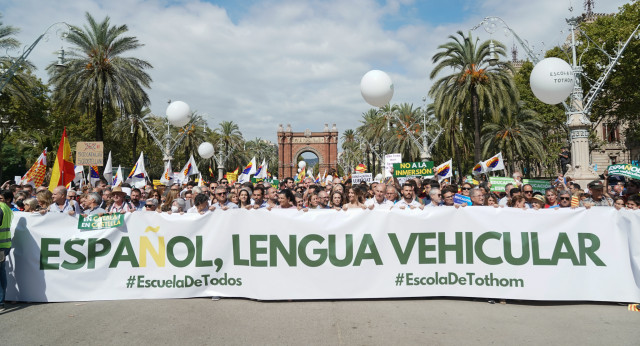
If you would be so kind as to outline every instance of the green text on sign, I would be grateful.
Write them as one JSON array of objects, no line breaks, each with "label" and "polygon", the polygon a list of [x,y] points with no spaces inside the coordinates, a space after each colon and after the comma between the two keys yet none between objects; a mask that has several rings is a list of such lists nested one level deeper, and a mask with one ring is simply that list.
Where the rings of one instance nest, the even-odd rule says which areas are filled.
[{"label": "green text on sign", "polygon": [[434,161],[427,161],[425,162],[418,162],[394,163],[393,166],[394,171],[393,174],[394,177],[421,176],[433,176],[434,174],[433,170],[434,166]]},{"label": "green text on sign", "polygon": [[117,213],[115,214],[106,214],[102,216],[96,215],[82,216],[80,214],[78,224],[78,229],[85,230],[95,230],[109,228],[115,228],[124,225],[124,214]]}]

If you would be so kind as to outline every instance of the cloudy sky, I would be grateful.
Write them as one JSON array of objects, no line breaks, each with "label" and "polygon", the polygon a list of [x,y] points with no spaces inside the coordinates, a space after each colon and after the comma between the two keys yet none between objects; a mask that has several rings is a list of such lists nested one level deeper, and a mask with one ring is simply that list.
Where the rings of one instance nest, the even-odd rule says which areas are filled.
[{"label": "cloudy sky", "polygon": [[[98,21],[109,15],[112,25],[128,25],[130,36],[136,36],[145,46],[131,54],[150,62],[154,67],[150,72],[153,82],[149,91],[152,113],[164,116],[168,100],[182,100],[206,117],[211,128],[223,120],[235,120],[247,140],[258,137],[275,141],[278,124],[291,124],[294,131],[321,131],[325,123],[334,124],[341,130],[358,127],[361,115],[371,107],[361,97],[359,86],[361,77],[369,70],[378,69],[388,72],[394,83],[395,92],[392,102],[421,106],[431,84],[428,76],[433,67],[431,60],[439,45],[458,30],[468,31],[487,16],[499,16],[537,51],[562,43],[568,34],[565,18],[570,17],[569,7],[574,6],[573,15],[582,13],[584,1],[572,0],[449,0],[329,0],[325,1],[295,0],[147,0],[1,0],[2,23],[20,28],[18,39],[25,45],[31,44],[51,24],[62,21],[79,26],[86,24],[84,13],[89,11]],[[55,51],[66,44],[54,35],[48,41],[40,43],[28,58],[39,68],[38,74],[46,81],[45,66],[56,58]],[[628,0],[595,0],[595,12],[614,12]],[[511,47],[517,41],[500,30],[491,36]],[[489,34],[481,28],[472,33],[488,40]]]}]

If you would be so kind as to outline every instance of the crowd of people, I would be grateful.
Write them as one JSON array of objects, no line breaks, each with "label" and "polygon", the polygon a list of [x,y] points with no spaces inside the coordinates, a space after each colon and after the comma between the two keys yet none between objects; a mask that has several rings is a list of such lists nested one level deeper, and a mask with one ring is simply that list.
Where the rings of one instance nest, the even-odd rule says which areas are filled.
[{"label": "crowd of people", "polygon": [[350,179],[331,178],[320,184],[308,178],[296,183],[293,178],[286,178],[276,187],[264,182],[231,183],[225,178],[206,184],[199,184],[193,181],[183,184],[173,184],[169,186],[156,186],[148,185],[139,189],[125,184],[113,187],[103,180],[92,186],[68,189],[60,185],[51,192],[45,187],[19,186],[8,182],[3,185],[0,200],[10,206],[12,210],[42,214],[51,213],[66,213],[70,215],[87,215],[136,212],[179,213],[196,213],[203,214],[231,209],[288,209],[305,211],[321,209],[330,209],[344,211],[356,209],[421,209],[439,207],[494,206],[526,209],[571,208],[605,206],[621,209],[637,210],[640,205],[640,181],[621,177],[608,177],[590,182],[585,190],[578,184],[560,176],[543,192],[535,191],[532,185],[522,183],[521,174],[515,172],[513,183],[507,184],[502,192],[494,192],[490,181],[483,181],[476,185],[466,181],[459,185],[444,181],[416,178],[408,179],[401,185],[396,178],[385,183],[380,182],[352,184]]}]

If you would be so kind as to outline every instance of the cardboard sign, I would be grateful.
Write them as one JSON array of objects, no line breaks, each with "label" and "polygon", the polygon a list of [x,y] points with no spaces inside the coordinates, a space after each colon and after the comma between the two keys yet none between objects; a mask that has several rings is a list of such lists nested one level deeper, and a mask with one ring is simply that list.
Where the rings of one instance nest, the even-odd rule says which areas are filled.
[{"label": "cardboard sign", "polygon": [[76,147],[76,160],[75,165],[80,166],[103,166],[103,142],[100,141],[96,142],[77,142]]},{"label": "cardboard sign", "polygon": [[393,168],[393,164],[402,162],[402,155],[399,153],[393,153],[395,154],[391,154],[385,155],[385,166],[384,177],[390,177],[391,175],[391,169]]},{"label": "cardboard sign", "polygon": [[373,180],[372,173],[353,173],[351,178],[352,180],[352,184],[358,184],[362,182],[363,181],[369,183],[373,182]]}]

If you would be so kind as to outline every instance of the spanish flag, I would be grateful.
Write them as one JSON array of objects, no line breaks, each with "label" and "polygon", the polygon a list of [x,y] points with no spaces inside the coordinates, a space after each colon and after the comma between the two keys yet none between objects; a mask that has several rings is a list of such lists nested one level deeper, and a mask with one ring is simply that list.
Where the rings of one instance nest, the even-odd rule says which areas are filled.
[{"label": "spanish flag", "polygon": [[65,126],[59,146],[51,175],[49,189],[52,193],[55,187],[62,185],[66,187],[75,177],[75,171],[69,141],[66,134],[66,128]]}]

